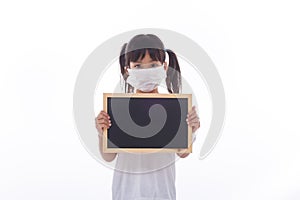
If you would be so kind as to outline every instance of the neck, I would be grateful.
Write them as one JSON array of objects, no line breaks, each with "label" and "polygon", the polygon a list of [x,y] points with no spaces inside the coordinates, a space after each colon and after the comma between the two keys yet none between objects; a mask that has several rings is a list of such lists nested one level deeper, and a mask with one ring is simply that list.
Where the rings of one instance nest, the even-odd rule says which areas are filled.
[{"label": "neck", "polygon": [[155,88],[154,90],[147,92],[142,91],[138,89],[137,88],[136,93],[158,93],[158,88]]}]

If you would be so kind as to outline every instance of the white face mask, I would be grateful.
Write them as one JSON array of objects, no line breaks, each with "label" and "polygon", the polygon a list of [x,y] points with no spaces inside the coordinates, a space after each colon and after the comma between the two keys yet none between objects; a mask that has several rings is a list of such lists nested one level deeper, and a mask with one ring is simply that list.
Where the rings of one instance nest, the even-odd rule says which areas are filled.
[{"label": "white face mask", "polygon": [[127,79],[127,82],[135,88],[145,92],[148,92],[153,90],[160,85],[161,81],[165,80],[166,76],[166,72],[164,68],[164,65],[162,65],[162,66],[150,68],[142,69],[128,69],[128,73],[129,75]]}]

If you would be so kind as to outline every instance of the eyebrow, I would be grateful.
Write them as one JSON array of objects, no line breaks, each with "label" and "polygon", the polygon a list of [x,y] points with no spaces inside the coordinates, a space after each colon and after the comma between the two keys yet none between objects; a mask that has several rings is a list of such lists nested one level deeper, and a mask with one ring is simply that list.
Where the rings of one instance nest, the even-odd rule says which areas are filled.
[{"label": "eyebrow", "polygon": [[[152,59],[148,62],[154,62],[156,60],[152,60]],[[135,61],[137,62],[132,62],[135,63],[143,63],[141,62]]]}]

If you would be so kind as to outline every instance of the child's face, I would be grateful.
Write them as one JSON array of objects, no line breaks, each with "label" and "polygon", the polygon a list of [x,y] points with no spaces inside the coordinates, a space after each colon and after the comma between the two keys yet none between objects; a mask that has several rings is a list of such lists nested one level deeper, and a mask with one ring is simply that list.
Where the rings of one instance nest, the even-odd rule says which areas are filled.
[{"label": "child's face", "polygon": [[[156,61],[152,60],[147,50],[146,53],[143,59],[140,59],[135,62],[130,62],[130,64],[129,68],[132,69],[141,69],[157,67],[163,65],[166,72],[168,68],[168,66],[166,62],[161,63],[160,61]],[[155,89],[149,92],[145,92],[138,89],[137,88],[136,93],[158,93],[158,89],[156,87]],[[128,66],[126,66],[125,69],[126,72],[124,73],[128,74],[128,70],[127,72]]]},{"label": "child's face", "polygon": [[164,65],[164,67],[166,71],[168,66],[167,66],[166,62],[162,63],[159,61],[153,61],[150,56],[147,50],[146,53],[143,59],[140,59],[135,62],[130,62],[130,68],[133,69],[138,69],[149,68],[161,66],[163,63]]}]

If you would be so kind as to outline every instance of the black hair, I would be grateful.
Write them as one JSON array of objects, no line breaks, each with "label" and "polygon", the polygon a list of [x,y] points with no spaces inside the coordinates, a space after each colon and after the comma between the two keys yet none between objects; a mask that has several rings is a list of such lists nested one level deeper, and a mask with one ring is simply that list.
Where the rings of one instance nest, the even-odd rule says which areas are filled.
[{"label": "black hair", "polygon": [[121,73],[125,82],[125,93],[133,93],[135,88],[126,82],[128,76],[124,68],[126,66],[130,66],[130,62],[135,62],[140,59],[143,59],[147,52],[147,50],[152,60],[156,61],[160,61],[161,63],[165,62],[166,57],[166,53],[168,53],[169,59],[166,81],[167,88],[170,93],[177,93],[181,92],[182,87],[180,66],[179,65],[176,54],[170,49],[165,49],[164,45],[160,39],[156,35],[150,34],[140,34],[135,36],[127,43],[122,46],[119,58],[119,61]]}]

